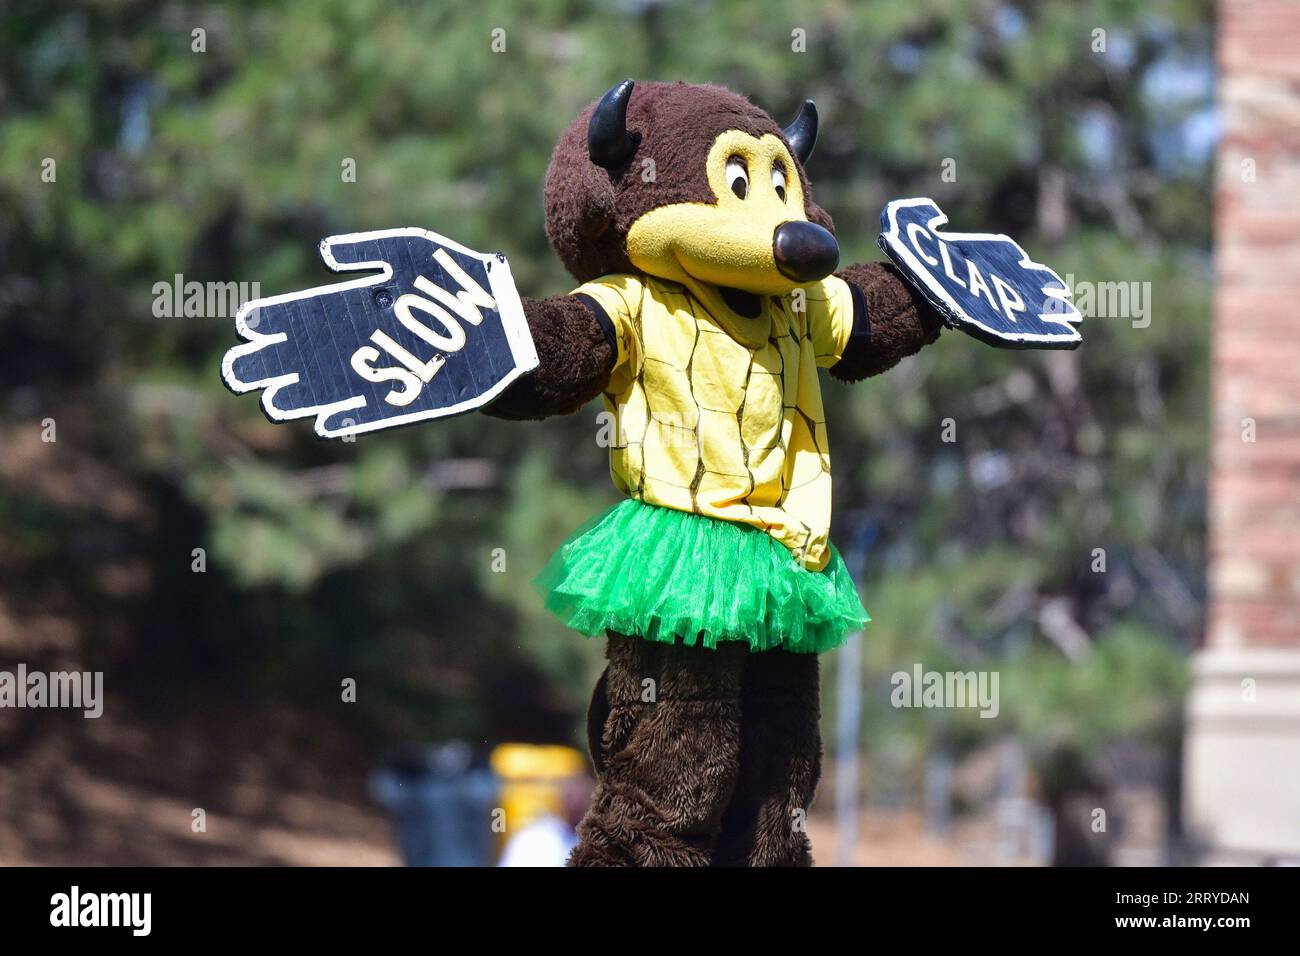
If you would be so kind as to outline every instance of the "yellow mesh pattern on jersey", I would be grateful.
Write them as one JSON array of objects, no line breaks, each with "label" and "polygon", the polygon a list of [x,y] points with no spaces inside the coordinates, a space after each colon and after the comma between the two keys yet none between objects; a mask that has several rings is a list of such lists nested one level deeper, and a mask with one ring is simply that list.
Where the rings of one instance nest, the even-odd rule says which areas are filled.
[{"label": "yellow mesh pattern on jersey", "polygon": [[801,287],[788,297],[766,297],[756,319],[733,314],[716,297],[711,310],[687,287],[649,276],[613,275],[584,284],[573,292],[590,296],[604,308],[616,330],[618,357],[603,400],[614,419],[610,467],[616,486],[631,497],[647,503],[755,526],[768,532],[811,569],[822,569],[827,562],[831,499],[830,456],[817,370],[838,362],[853,327],[852,297],[846,282],[833,276]]}]

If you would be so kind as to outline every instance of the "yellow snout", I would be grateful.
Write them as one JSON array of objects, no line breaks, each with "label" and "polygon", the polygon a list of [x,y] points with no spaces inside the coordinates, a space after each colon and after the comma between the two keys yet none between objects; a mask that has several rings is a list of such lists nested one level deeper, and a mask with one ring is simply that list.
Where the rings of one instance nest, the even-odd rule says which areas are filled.
[{"label": "yellow snout", "polygon": [[688,285],[691,280],[761,295],[787,295],[798,285],[830,275],[838,261],[838,247],[829,231],[807,221],[801,183],[794,163],[782,140],[768,133],[758,139],[735,129],[718,135],[707,157],[707,177],[715,203],[689,202],[660,207],[641,216],[631,227],[626,241],[630,260],[639,271]]}]

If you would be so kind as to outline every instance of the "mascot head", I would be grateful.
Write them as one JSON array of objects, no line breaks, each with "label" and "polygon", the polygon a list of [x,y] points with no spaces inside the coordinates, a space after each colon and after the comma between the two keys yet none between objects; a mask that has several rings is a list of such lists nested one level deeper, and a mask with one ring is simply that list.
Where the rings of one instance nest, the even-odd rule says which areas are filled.
[{"label": "mascot head", "polygon": [[726,294],[785,295],[799,285],[826,277],[836,268],[839,252],[829,215],[813,202],[804,166],[817,137],[817,112],[809,100],[784,130],[768,114],[744,98],[721,87],[680,83],[635,83],[627,79],[585,109],[566,130],[550,160],[544,192],[548,238],[570,273],[581,282],[615,272],[639,272],[692,286],[713,286]]}]

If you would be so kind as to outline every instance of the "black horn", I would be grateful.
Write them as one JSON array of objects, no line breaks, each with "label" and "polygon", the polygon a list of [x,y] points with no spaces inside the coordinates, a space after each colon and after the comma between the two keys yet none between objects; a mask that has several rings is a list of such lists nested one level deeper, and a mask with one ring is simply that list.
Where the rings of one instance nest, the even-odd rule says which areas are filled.
[{"label": "black horn", "polygon": [[606,92],[597,105],[589,121],[587,138],[590,159],[595,164],[608,169],[613,169],[623,164],[631,155],[636,143],[626,129],[626,113],[635,82],[631,79],[627,79]]},{"label": "black horn", "polygon": [[783,134],[792,151],[801,164],[806,163],[812,154],[818,134],[818,113],[813,100],[805,100],[793,121],[783,130]]}]

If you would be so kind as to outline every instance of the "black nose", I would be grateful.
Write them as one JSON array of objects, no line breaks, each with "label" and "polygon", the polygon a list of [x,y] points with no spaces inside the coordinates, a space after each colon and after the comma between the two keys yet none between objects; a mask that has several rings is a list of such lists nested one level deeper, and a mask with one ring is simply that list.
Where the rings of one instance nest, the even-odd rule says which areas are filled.
[{"label": "black nose", "polygon": [[776,266],[784,276],[798,282],[814,281],[828,276],[836,268],[839,258],[839,247],[834,237],[828,230],[814,223],[803,221],[791,221],[780,224],[775,230],[773,247]]}]

